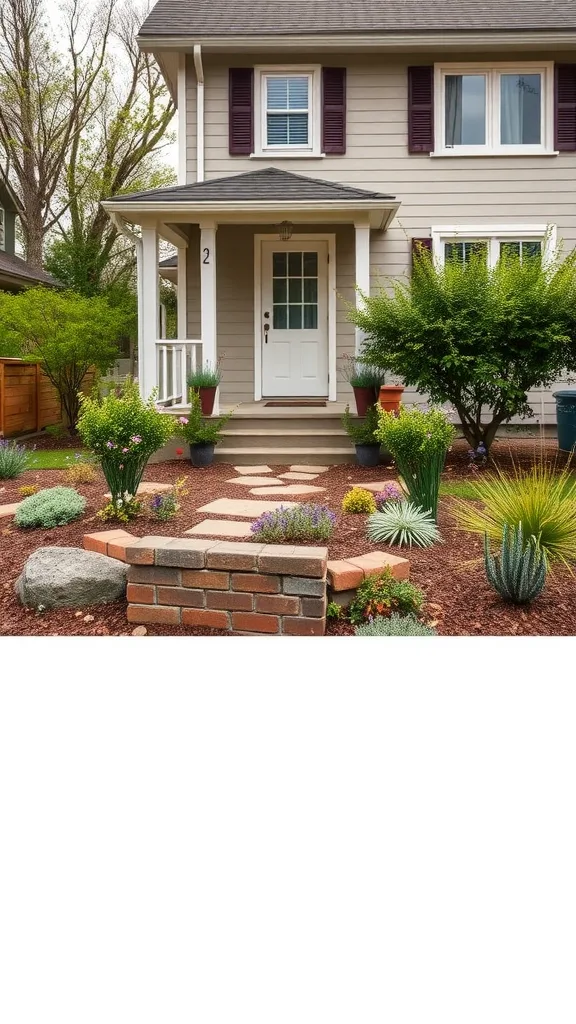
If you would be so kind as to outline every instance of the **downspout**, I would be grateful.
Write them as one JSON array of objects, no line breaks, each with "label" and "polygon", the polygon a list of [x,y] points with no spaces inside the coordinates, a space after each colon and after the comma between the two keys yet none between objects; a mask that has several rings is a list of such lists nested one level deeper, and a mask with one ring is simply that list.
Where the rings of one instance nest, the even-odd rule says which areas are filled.
[{"label": "downspout", "polygon": [[204,165],[205,161],[204,154],[205,130],[204,131],[205,111],[204,88],[204,71],[202,62],[201,45],[194,45],[193,56],[197,82],[197,162],[196,181],[200,182],[204,181]]},{"label": "downspout", "polygon": [[143,341],[143,293],[142,270],[142,239],[133,231],[129,228],[123,218],[118,213],[110,212],[109,215],[111,220],[118,232],[122,234],[135,246],[136,254],[137,278],[137,304],[138,344],[138,364],[140,368],[140,356],[142,351]]}]

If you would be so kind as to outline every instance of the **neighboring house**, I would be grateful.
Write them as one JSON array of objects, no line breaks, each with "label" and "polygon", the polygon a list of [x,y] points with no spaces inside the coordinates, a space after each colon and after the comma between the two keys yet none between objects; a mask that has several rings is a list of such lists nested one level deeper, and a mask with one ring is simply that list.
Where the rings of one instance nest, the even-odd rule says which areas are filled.
[{"label": "neighboring house", "polygon": [[15,254],[16,219],[21,213],[21,205],[18,198],[2,173],[0,171],[0,290],[16,292],[39,284],[53,286],[57,286],[58,282],[50,275],[41,270],[32,269],[23,259]]},{"label": "neighboring house", "polygon": [[[424,241],[441,261],[449,254],[464,259],[480,243],[493,262],[505,246],[523,254],[553,249],[558,242],[571,251],[576,241],[576,4],[571,0],[345,0],[322,2],[268,0],[159,0],[140,30],[139,45],[156,56],[179,108],[179,186],[119,197],[103,205],[123,231],[140,224],[140,379],[144,393],[159,384],[161,397],[176,404],[186,401],[182,369],[193,360],[222,360],[221,402],[227,406],[273,399],[325,398],[330,403],[347,401],[350,391],[338,375],[338,358],[360,347],[362,340],[347,321],[345,302],[361,301],[354,285],[366,292],[384,278],[409,274],[414,240]],[[177,275],[179,306],[178,342],[158,344],[158,237],[176,244],[179,258],[162,272]],[[553,401],[545,396],[545,417],[553,420]],[[535,395],[536,413],[540,414],[541,396]]]}]

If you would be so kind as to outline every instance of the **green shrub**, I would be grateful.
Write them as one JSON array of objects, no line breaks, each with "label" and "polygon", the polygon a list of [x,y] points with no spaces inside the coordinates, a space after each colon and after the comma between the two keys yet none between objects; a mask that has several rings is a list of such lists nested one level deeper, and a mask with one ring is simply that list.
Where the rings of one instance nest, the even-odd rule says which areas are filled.
[{"label": "green shrub", "polygon": [[218,444],[221,438],[221,433],[225,424],[230,418],[233,413],[228,413],[219,417],[205,418],[202,413],[200,396],[196,390],[190,390],[190,411],[187,416],[178,417],[175,427],[176,433],[180,436],[190,445],[199,444]]},{"label": "green shrub", "polygon": [[558,561],[567,565],[576,559],[576,478],[567,469],[557,475],[552,468],[538,463],[527,472],[515,466],[511,475],[500,471],[472,482],[476,500],[481,506],[464,499],[453,499],[452,513],[459,527],[472,533],[487,534],[490,540],[500,544],[505,525],[511,528],[521,527],[524,538],[535,538],[548,563]]},{"label": "green shrub", "polygon": [[372,493],[358,486],[351,489],[344,497],[342,501],[342,512],[349,514],[370,514],[376,512],[376,504],[374,496]]},{"label": "green shrub", "polygon": [[447,453],[455,439],[456,431],[442,410],[434,409],[423,411],[415,407],[410,409],[402,406],[398,413],[380,411],[380,420],[376,435],[392,455],[410,498],[415,505],[430,512],[435,521],[437,516],[440,480]]},{"label": "green shrub", "polygon": [[17,477],[26,470],[28,462],[28,452],[26,448],[14,441],[0,439],[0,479],[13,479]]},{"label": "green shrub", "polygon": [[65,487],[56,487],[42,490],[22,501],[14,516],[16,525],[25,528],[32,528],[39,527],[50,528],[64,525],[80,517],[84,512],[86,501],[78,492],[71,488]]},{"label": "green shrub", "polygon": [[495,557],[491,556],[488,538],[485,534],[485,567],[488,581],[504,600],[516,604],[528,604],[539,596],[545,585],[547,567],[545,555],[533,537],[525,543],[521,524],[516,528],[511,528],[506,524],[503,529],[500,554]]},{"label": "green shrub", "polygon": [[398,581],[392,576],[391,569],[387,568],[381,572],[369,576],[360,583],[356,591],[356,595],[349,608],[350,619],[353,624],[359,624],[378,615],[388,615],[395,611],[401,615],[416,614],[420,611],[424,600],[424,595],[421,590],[407,580]]},{"label": "green shrub", "polygon": [[372,445],[380,444],[376,434],[379,424],[379,411],[380,407],[377,403],[369,407],[363,420],[354,418],[350,413],[348,404],[342,419],[342,423],[349,436],[355,445]]},{"label": "green shrub", "polygon": [[338,620],[342,618],[344,613],[343,607],[334,601],[330,601],[327,605],[326,612],[326,616],[327,620]]},{"label": "green shrub", "polygon": [[137,384],[128,377],[118,388],[101,398],[81,396],[81,413],[78,422],[78,431],[85,447],[93,453],[100,463],[110,491],[113,510],[119,511],[125,505],[133,502],[146,465],[152,454],[165,445],[174,432],[173,417],[156,409],[154,394],[146,402],[140,396]]},{"label": "green shrub", "polygon": [[371,621],[355,628],[355,636],[436,636],[437,634],[435,630],[421,622],[412,615],[401,615],[393,613],[388,617],[378,616]]},{"label": "green shrub", "polygon": [[411,547],[413,544],[423,548],[431,546],[441,539],[436,523],[430,513],[426,512],[407,501],[390,501],[382,511],[377,512],[369,517],[367,525],[367,535],[372,542]]}]

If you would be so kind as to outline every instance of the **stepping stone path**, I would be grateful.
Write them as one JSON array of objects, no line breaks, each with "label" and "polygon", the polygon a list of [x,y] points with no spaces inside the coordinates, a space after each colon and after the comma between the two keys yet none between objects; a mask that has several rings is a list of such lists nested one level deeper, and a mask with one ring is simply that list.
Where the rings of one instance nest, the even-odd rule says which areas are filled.
[{"label": "stepping stone path", "polygon": [[289,467],[291,472],[307,473],[314,474],[323,473],[328,471],[332,467],[326,466],[304,465],[293,465]]},{"label": "stepping stone path", "polygon": [[16,503],[0,505],[0,518],[14,515],[22,502],[16,502]]},{"label": "stepping stone path", "polygon": [[378,493],[383,490],[386,485],[393,484],[398,487],[398,480],[390,479],[389,480],[373,482],[360,482],[355,485],[362,489],[370,491],[374,493]]},{"label": "stepping stone path", "polygon": [[231,479],[225,482],[242,486],[252,486],[276,484],[281,485],[283,481],[274,477],[248,476],[243,476],[245,477]]},{"label": "stepping stone path", "polygon": [[[288,472],[280,474],[281,480],[300,481],[309,481],[313,480],[317,478],[319,474],[311,474],[296,472]],[[274,483],[275,481],[270,480],[269,483]]]},{"label": "stepping stone path", "polygon": [[186,535],[193,535],[223,537],[247,537],[251,536],[251,522],[242,522],[231,520],[205,520],[185,532]]},{"label": "stepping stone path", "polygon": [[[137,489],[137,495],[141,495],[154,494],[164,492],[171,491],[173,486],[172,484],[166,483],[142,482]],[[111,494],[107,493],[103,496],[110,500]]]},{"label": "stepping stone path", "polygon": [[259,475],[273,472],[271,468],[267,466],[234,466],[234,471],[241,475]]},{"label": "stepping stone path", "polygon": [[325,491],[325,488],[304,484],[292,484],[294,485],[259,487],[253,488],[249,493],[260,495],[276,494],[297,495],[305,495],[315,493],[321,493]]},{"label": "stepping stone path", "polygon": [[272,511],[283,506],[299,504],[295,502],[286,503],[279,501],[270,501],[245,499],[247,500],[221,498],[213,501],[197,509],[196,511],[211,514],[215,514],[231,516],[238,516],[242,518],[256,518],[266,511]]}]

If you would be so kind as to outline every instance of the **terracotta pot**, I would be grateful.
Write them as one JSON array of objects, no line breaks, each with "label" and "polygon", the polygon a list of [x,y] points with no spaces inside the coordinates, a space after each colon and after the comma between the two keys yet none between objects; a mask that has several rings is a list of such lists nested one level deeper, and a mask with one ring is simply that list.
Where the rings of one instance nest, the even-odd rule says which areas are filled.
[{"label": "terracotta pot", "polygon": [[389,385],[382,385],[379,394],[379,403],[384,410],[390,412],[398,412],[401,402],[402,395],[405,389],[403,386]]},{"label": "terracotta pot", "polygon": [[200,399],[202,415],[208,416],[212,415],[215,401],[215,398],[217,387],[201,387],[197,389]]},{"label": "terracotta pot", "polygon": [[353,387],[357,412],[358,416],[363,417],[367,414],[368,408],[374,405],[377,397],[375,388],[371,387]]}]

